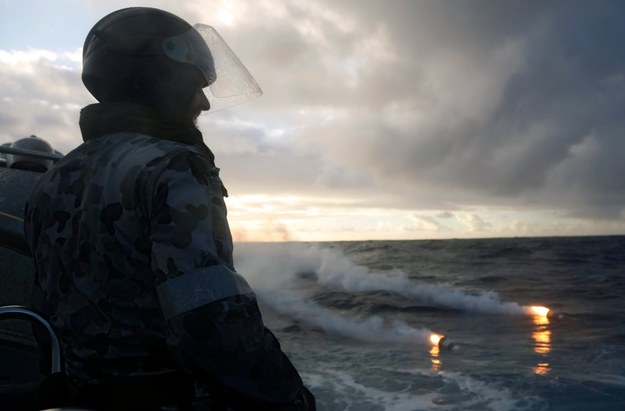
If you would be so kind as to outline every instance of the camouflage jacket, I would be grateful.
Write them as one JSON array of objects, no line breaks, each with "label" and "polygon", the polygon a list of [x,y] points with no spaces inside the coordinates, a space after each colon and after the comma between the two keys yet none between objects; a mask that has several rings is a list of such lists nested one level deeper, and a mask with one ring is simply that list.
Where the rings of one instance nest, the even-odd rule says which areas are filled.
[{"label": "camouflage jacket", "polygon": [[233,248],[223,197],[227,194],[210,150],[205,146],[197,128],[164,122],[148,109],[139,106],[98,104],[82,109],[81,121],[84,143],[62,159],[40,179],[27,203],[25,217],[25,234],[32,250],[37,272],[33,305],[46,314],[62,340],[67,374],[74,381],[92,383],[157,374],[183,369],[196,380],[215,386],[242,409],[302,409],[302,394],[306,391],[298,374],[273,335],[263,324],[254,293],[233,267]]}]

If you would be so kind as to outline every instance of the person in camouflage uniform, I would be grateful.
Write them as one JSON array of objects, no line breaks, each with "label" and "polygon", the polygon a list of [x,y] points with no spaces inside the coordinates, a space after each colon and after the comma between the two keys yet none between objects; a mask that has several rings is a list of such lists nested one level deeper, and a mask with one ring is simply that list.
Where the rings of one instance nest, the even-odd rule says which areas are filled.
[{"label": "person in camouflage uniform", "polygon": [[[100,409],[157,409],[167,403],[189,406],[197,396],[199,383],[211,398],[203,403],[241,410],[315,410],[314,400],[273,334],[264,326],[254,293],[233,266],[233,246],[223,197],[228,196],[211,153],[194,122],[199,112],[211,106],[201,89],[215,81],[215,72],[207,74],[190,64],[167,61],[168,56],[143,57],[134,74],[153,58],[170,65],[169,81],[182,72],[184,76],[169,95],[136,91],[156,87],[164,80],[139,71],[143,83],[129,84],[139,77],[131,75],[103,85],[103,75],[90,73],[89,61],[95,40],[113,43],[112,35],[120,36],[129,27],[146,38],[159,38],[153,31],[164,31],[165,21],[172,26],[164,35],[170,37],[193,28],[177,17],[157,9],[129,8],[111,14],[98,22],[85,41],[83,81],[100,102],[82,109],[80,123],[84,142],[41,177],[25,207],[25,233],[32,251],[37,272],[33,305],[45,314],[60,337],[64,348],[65,372],[70,384],[68,405],[91,406]],[[186,99],[181,98],[183,89],[189,89]],[[137,16],[144,27],[136,26]]]}]

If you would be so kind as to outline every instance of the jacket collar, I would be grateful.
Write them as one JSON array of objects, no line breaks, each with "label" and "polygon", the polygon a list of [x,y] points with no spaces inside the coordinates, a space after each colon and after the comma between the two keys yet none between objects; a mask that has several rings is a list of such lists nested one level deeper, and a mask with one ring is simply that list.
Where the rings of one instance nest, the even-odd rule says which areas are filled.
[{"label": "jacket collar", "polygon": [[100,103],[87,106],[81,110],[79,124],[84,142],[106,134],[118,132],[135,132],[149,135],[159,138],[193,145],[198,144],[204,145],[202,134],[192,122],[181,122],[164,118],[160,112],[150,107],[129,103],[114,103]]}]

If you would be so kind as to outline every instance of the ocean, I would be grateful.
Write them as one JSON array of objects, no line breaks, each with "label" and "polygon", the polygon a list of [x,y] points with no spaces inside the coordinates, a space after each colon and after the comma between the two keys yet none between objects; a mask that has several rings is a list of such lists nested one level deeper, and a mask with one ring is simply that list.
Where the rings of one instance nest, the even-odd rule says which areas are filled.
[{"label": "ocean", "polygon": [[[266,325],[274,332],[317,400],[318,410],[385,411],[442,410],[625,410],[625,236],[597,237],[527,238],[459,240],[236,244],[235,252],[237,269],[252,284],[258,296]],[[548,316],[532,313],[529,306],[545,306],[551,310]],[[432,334],[446,337],[442,348],[430,341]]]}]

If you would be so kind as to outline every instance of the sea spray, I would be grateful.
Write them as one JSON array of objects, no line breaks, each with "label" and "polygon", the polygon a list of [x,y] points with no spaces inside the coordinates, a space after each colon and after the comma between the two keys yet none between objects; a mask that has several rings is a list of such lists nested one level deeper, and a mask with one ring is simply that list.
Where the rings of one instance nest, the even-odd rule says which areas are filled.
[{"label": "sea spray", "polygon": [[373,316],[361,321],[357,321],[340,315],[313,302],[305,300],[293,293],[278,291],[259,291],[258,293],[263,302],[278,312],[284,313],[294,318],[317,327],[329,333],[363,341],[376,342],[396,342],[417,343],[428,345],[432,331],[423,328],[419,329],[410,326],[402,321],[395,320],[389,322],[378,316]]},{"label": "sea spray", "polygon": [[255,245],[247,244],[239,250],[240,259],[237,260],[239,270],[252,284],[257,289],[283,289],[294,286],[293,280],[301,273],[313,273],[317,282],[326,287],[349,292],[361,292],[382,290],[398,294],[404,297],[442,306],[471,312],[509,314],[519,315],[525,313],[525,308],[514,302],[503,302],[495,292],[489,291],[471,295],[464,290],[447,284],[431,284],[415,283],[403,272],[397,269],[387,273],[370,271],[367,267],[356,264],[339,250],[314,244],[290,244]]}]

